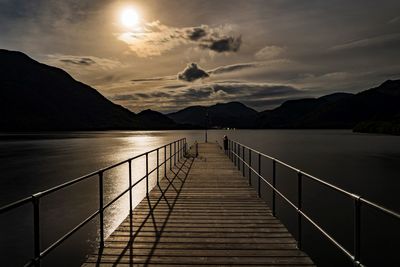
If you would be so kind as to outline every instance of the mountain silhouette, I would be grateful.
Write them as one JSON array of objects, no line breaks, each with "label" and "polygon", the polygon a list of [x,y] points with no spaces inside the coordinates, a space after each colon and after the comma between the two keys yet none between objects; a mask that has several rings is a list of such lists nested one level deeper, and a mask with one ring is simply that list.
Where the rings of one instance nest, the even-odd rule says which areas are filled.
[{"label": "mountain silhouette", "polygon": [[144,128],[149,129],[156,130],[171,129],[184,128],[184,125],[180,125],[178,124],[167,116],[159,112],[151,110],[152,109],[147,109],[137,114],[137,118],[141,121]]},{"label": "mountain silhouette", "polygon": [[195,125],[201,127],[205,126],[207,110],[209,115],[208,126],[219,128],[244,128],[279,129],[353,129],[360,132],[372,132],[381,133],[400,134],[400,80],[388,80],[377,87],[355,94],[339,92],[327,95],[317,98],[309,98],[287,101],[275,109],[258,112],[250,108],[239,102],[233,102],[213,105],[208,107],[202,106],[192,106],[167,115],[177,123],[183,123]]},{"label": "mountain silhouette", "polygon": [[355,128],[356,131],[362,131],[360,123],[364,124],[371,121],[382,121],[386,122],[386,127],[392,121],[396,121],[400,114],[400,80],[388,80],[379,86],[356,94],[338,93],[317,98],[288,101],[284,103],[277,109],[260,112],[257,121],[260,128],[303,128],[350,129]]},{"label": "mountain silhouette", "polygon": [[192,106],[173,113],[167,114],[168,117],[181,124],[187,124],[196,125],[202,127],[206,127],[206,116],[208,113],[208,118],[207,123],[208,127],[225,128],[253,128],[257,117],[258,112],[250,108],[239,102],[230,102],[228,103],[220,103],[210,106]]},{"label": "mountain silhouette", "polygon": [[37,131],[70,130],[99,130],[122,129],[149,129],[162,128],[156,123],[161,122],[162,127],[169,128],[177,126],[171,121],[172,126],[168,126],[168,119],[165,115],[165,120],[153,120],[154,116],[145,112],[139,116],[119,105],[114,104],[93,88],[72,78],[69,74],[58,68],[39,63],[21,52],[11,51],[0,49],[0,131]]}]

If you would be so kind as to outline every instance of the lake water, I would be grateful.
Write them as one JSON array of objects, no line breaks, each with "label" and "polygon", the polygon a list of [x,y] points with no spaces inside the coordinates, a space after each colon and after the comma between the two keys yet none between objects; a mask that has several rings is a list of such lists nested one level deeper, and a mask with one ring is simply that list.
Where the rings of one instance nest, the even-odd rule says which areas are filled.
[{"label": "lake water", "polygon": [[[400,138],[393,136],[358,134],[342,130],[212,130],[208,134],[209,142],[221,141],[224,134],[231,138],[288,163],[302,170],[396,211],[400,211]],[[147,151],[183,137],[190,143],[204,141],[204,131],[137,131],[87,132],[36,134],[0,134],[0,206],[49,188],[98,169]],[[98,205],[96,177],[41,199],[41,220],[42,250],[96,210]],[[312,182],[304,180],[304,210],[348,249],[352,252],[353,201],[338,193],[334,193]],[[396,253],[400,250],[398,242],[400,237],[399,222],[363,206],[362,211],[362,260],[370,266],[389,266],[400,265]],[[16,210],[0,216],[0,261],[2,266],[21,266],[33,255],[32,206],[28,204]],[[99,222],[94,220],[69,239],[45,258],[44,266],[75,266],[79,266],[87,254],[95,249]],[[304,249],[319,266],[352,266],[349,261],[311,226],[304,222]],[[105,203],[127,188],[128,166],[123,165],[105,174]],[[127,215],[129,204],[127,197],[123,197],[105,212],[106,234],[110,234]],[[296,201],[297,174],[277,167],[277,186],[292,199]],[[296,236],[296,212],[279,199],[277,205],[277,215]],[[144,160],[133,162],[133,180],[138,179],[144,175]],[[134,203],[138,203],[144,196],[144,182],[134,190]],[[270,177],[272,163],[263,159],[262,173]],[[265,200],[270,204],[271,192],[264,185],[261,190]],[[153,175],[151,185],[156,182]],[[154,155],[150,160],[153,167]]]}]

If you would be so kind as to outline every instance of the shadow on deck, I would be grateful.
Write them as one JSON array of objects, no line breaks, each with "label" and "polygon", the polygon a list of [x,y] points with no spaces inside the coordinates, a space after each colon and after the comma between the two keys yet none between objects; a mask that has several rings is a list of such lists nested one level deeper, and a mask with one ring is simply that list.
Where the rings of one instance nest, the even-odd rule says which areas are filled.
[{"label": "shadow on deck", "polygon": [[296,241],[278,219],[272,216],[271,210],[261,199],[257,198],[256,192],[251,188],[216,144],[199,144],[199,158],[185,158],[177,163],[174,167],[136,208],[106,241],[104,248],[99,250],[97,254],[91,255],[83,266],[195,266],[201,265],[214,266],[313,266],[311,259],[297,248]]}]

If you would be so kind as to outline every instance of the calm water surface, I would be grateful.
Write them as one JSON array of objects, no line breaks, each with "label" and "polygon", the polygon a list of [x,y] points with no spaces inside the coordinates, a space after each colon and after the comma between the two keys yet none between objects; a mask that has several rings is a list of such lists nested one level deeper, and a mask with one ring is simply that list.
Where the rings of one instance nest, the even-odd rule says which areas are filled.
[{"label": "calm water surface", "polygon": [[[400,211],[400,171],[400,137],[356,134],[349,131],[337,130],[243,130],[230,131],[216,130],[209,132],[209,141],[221,141],[223,135],[243,143],[357,194],[397,211]],[[183,137],[190,143],[204,140],[204,131],[167,131],[125,132],[88,132],[17,135],[9,134],[0,134],[0,205],[3,205],[136,155]],[[83,182],[41,199],[41,220],[42,250],[95,211],[98,206],[98,180],[94,177]],[[304,208],[313,218],[332,234],[351,251],[353,222],[352,201],[344,196],[325,189],[312,182],[304,181]],[[384,259],[388,266],[399,263],[395,252],[399,250],[398,241],[400,237],[398,223],[364,206],[362,210],[362,259],[372,267]],[[27,205],[15,211],[0,216],[0,266],[20,266],[32,256],[32,205]],[[95,250],[98,222],[94,220],[53,252],[44,261],[44,266],[79,266],[87,254]],[[310,226],[304,223],[304,248],[320,266],[350,266],[346,258]],[[124,165],[105,173],[105,203],[127,188],[128,166]],[[106,234],[110,234],[127,215],[129,204],[127,197],[123,197],[106,211]],[[277,186],[295,202],[296,196],[296,173],[277,167]],[[278,216],[296,236],[296,214],[283,201],[277,201]],[[144,175],[144,158],[133,163],[133,181]],[[134,191],[134,204],[138,203],[144,196],[145,183],[141,183]],[[262,160],[262,172],[268,178],[271,171],[271,161]],[[263,198],[270,204],[271,191],[262,186]],[[149,159],[153,168],[155,155]],[[151,185],[155,184],[155,177],[151,176]]]}]

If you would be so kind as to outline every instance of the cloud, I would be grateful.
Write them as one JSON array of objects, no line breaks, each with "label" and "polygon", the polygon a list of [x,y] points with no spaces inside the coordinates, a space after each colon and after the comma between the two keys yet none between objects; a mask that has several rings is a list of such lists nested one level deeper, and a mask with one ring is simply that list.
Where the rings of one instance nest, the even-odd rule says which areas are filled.
[{"label": "cloud", "polygon": [[248,68],[254,68],[259,66],[262,65],[261,63],[257,62],[252,62],[248,63],[241,63],[229,65],[221,66],[207,72],[210,74],[219,74],[232,72],[237,71]]},{"label": "cloud", "polygon": [[138,96],[131,94],[117,94],[119,95],[115,95],[111,97],[110,96],[111,100],[120,101],[128,101],[137,100],[139,99]]},{"label": "cloud", "polygon": [[208,27],[203,25],[204,26],[197,27],[191,28],[193,29],[188,29],[188,35],[187,35],[189,39],[193,41],[197,41],[202,38],[208,35],[207,31]]},{"label": "cloud", "polygon": [[81,65],[88,66],[96,63],[93,59],[89,58],[82,58],[78,59],[75,58],[71,59],[60,59],[60,61],[66,63],[70,64]]},{"label": "cloud", "polygon": [[215,38],[209,39],[207,42],[203,42],[200,46],[203,48],[207,48],[211,50],[219,53],[224,52],[237,52],[239,49],[242,43],[241,36],[237,37],[231,37]]},{"label": "cloud", "polygon": [[53,65],[68,69],[74,68],[75,67],[79,68],[83,66],[90,67],[94,69],[100,68],[105,70],[109,70],[125,66],[119,61],[115,60],[106,58],[102,58],[93,56],[77,56],[73,55],[55,54],[50,54],[46,56],[45,62],[51,65]]},{"label": "cloud", "polygon": [[192,82],[196,80],[209,77],[209,74],[204,70],[198,67],[199,66],[195,63],[191,63],[190,65],[189,63],[182,73],[178,73],[178,79],[181,80],[189,82]]},{"label": "cloud", "polygon": [[396,33],[392,34],[387,34],[369,38],[362,39],[334,46],[329,49],[332,50],[345,50],[359,48],[369,47],[382,45],[386,44],[390,42],[399,42],[400,40],[400,33]]},{"label": "cloud", "polygon": [[395,23],[400,22],[400,16],[397,16],[388,21],[388,24],[392,24]]},{"label": "cloud", "polygon": [[257,52],[255,54],[255,58],[259,59],[260,60],[265,60],[274,59],[278,57],[283,53],[285,49],[281,47],[272,45],[273,46],[266,46]]},{"label": "cloud", "polygon": [[[241,63],[229,65],[221,66],[214,69],[209,70],[205,70],[201,68],[195,63],[189,63],[186,68],[175,76],[171,75],[167,76],[146,78],[133,79],[130,81],[137,83],[142,83],[164,81],[170,81],[175,80],[178,76],[178,80],[189,81],[193,81],[202,78],[206,78],[212,75],[216,75],[234,72],[246,69],[256,68],[265,65],[261,62],[250,62],[248,63]],[[166,86],[163,88],[178,88],[186,86],[184,85],[171,85],[170,87]]]},{"label": "cloud", "polygon": [[133,82],[149,82],[160,81],[175,80],[175,77],[173,76],[163,76],[161,77],[146,78],[134,79],[130,80]]},{"label": "cloud", "polygon": [[169,85],[163,86],[163,88],[170,89],[176,89],[186,87],[186,85],[181,84],[183,85],[177,84],[175,85]]},{"label": "cloud", "polygon": [[242,40],[240,36],[238,37],[233,36],[228,25],[211,28],[207,25],[203,25],[194,27],[171,27],[163,24],[159,21],[154,21],[146,24],[142,28],[129,32],[117,33],[116,35],[118,40],[125,42],[129,47],[131,51],[135,52],[138,57],[150,57],[159,56],[175,48],[185,45],[195,45],[201,48],[210,50],[217,53],[228,52],[237,52],[241,46]]}]

